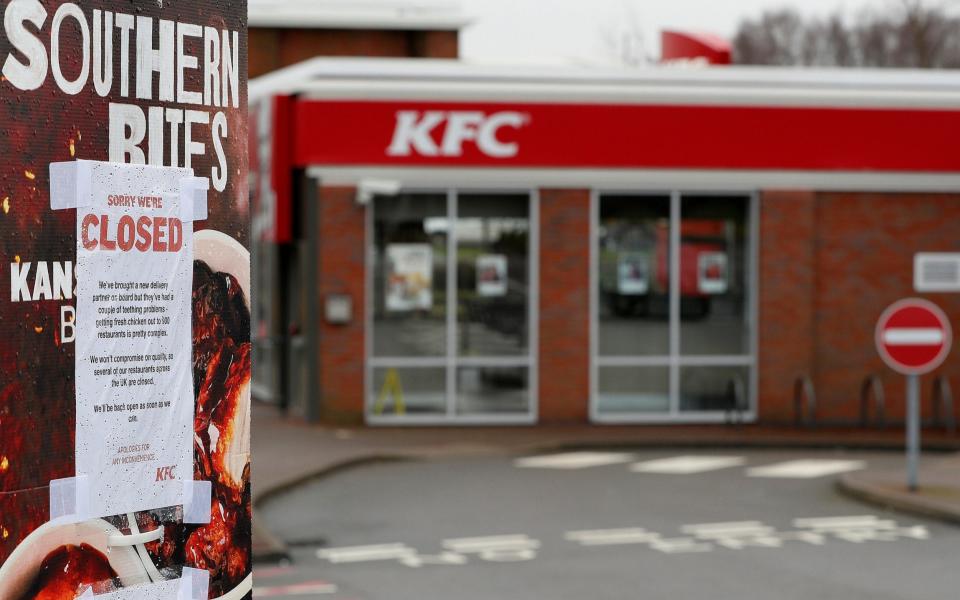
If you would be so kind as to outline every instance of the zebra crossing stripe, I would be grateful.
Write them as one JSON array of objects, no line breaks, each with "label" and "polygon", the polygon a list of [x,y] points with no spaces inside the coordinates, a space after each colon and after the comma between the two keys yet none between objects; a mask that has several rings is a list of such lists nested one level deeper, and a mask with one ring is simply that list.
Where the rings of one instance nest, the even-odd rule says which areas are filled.
[{"label": "zebra crossing stripe", "polygon": [[514,461],[514,465],[519,468],[533,468],[546,469],[573,470],[627,463],[635,459],[635,455],[628,453],[596,452],[571,452],[558,454],[520,458]]},{"label": "zebra crossing stripe", "polygon": [[630,470],[639,473],[664,474],[696,474],[746,465],[746,459],[742,457],[730,456],[692,456],[680,456],[639,462],[631,465]]},{"label": "zebra crossing stripe", "polygon": [[748,477],[763,478],[811,479],[853,471],[860,470],[866,467],[865,461],[855,460],[808,459],[788,461],[765,466],[751,468],[747,470]]}]

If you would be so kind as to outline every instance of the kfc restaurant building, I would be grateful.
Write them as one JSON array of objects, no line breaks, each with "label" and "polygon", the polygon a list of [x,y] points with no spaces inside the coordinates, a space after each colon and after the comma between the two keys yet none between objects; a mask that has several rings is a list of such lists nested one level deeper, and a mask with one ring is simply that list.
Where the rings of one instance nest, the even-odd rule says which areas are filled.
[{"label": "kfc restaurant building", "polygon": [[[383,425],[600,423],[723,423],[733,419],[770,424],[794,422],[796,382],[815,394],[817,421],[840,425],[857,423],[861,386],[874,373],[884,388],[888,423],[903,419],[901,379],[885,370],[873,346],[874,324],[886,305],[904,296],[924,296],[960,318],[960,232],[960,84],[949,74],[910,71],[796,70],[730,67],[629,70],[489,68],[455,62],[316,59],[251,82],[255,224],[261,264],[254,328],[263,339],[288,336],[287,349],[262,359],[258,396],[284,398],[292,411],[309,419]],[[960,361],[952,355],[939,374],[944,382],[960,374]],[[931,404],[932,378],[924,382],[925,407]]]}]

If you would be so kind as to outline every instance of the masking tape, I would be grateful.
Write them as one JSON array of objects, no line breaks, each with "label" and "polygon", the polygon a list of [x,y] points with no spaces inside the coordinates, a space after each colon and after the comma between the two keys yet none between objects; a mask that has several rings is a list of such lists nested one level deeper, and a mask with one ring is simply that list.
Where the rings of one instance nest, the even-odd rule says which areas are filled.
[{"label": "masking tape", "polygon": [[184,482],[183,505],[183,522],[187,524],[209,524],[211,519],[212,483],[209,481],[198,481],[188,480]]}]

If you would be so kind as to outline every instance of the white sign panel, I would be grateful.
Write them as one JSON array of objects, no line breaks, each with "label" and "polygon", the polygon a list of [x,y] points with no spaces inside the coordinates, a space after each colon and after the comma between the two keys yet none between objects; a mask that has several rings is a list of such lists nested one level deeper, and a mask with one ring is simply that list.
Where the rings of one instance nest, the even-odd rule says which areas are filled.
[{"label": "white sign panel", "polygon": [[698,257],[698,287],[700,292],[706,294],[725,294],[728,290],[728,276],[727,278],[728,265],[727,254],[720,252],[701,252]]},{"label": "white sign panel", "polygon": [[508,289],[508,260],[506,255],[479,255],[476,260],[477,294],[482,297],[502,297],[507,295]]},{"label": "white sign panel", "polygon": [[387,246],[387,256],[386,309],[392,312],[407,312],[419,310],[428,310],[433,306],[432,287],[432,247],[428,244],[392,244]]},{"label": "white sign panel", "polygon": [[618,293],[625,295],[643,295],[649,292],[649,263],[647,254],[634,252],[626,252],[618,255],[617,259],[618,279]]},{"label": "white sign panel", "polygon": [[960,292],[960,253],[917,253],[914,259],[914,290],[921,293],[936,292]]},{"label": "white sign panel", "polygon": [[181,183],[191,178],[192,170],[91,162],[77,163],[76,356],[76,474],[86,479],[87,509],[91,518],[182,504],[184,480],[193,480],[192,284],[193,264],[193,198],[181,197]]}]

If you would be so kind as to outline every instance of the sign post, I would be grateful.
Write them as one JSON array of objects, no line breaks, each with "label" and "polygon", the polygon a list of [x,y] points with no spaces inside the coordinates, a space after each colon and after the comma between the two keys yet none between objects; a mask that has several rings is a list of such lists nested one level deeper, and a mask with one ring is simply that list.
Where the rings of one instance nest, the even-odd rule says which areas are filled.
[{"label": "sign post", "polygon": [[948,318],[937,305],[922,299],[905,299],[895,303],[885,310],[878,322],[875,334],[877,350],[884,362],[893,370],[906,376],[907,424],[907,455],[908,489],[912,492],[917,492],[920,450],[920,376],[932,372],[943,363],[950,351],[952,342],[952,331]]}]

